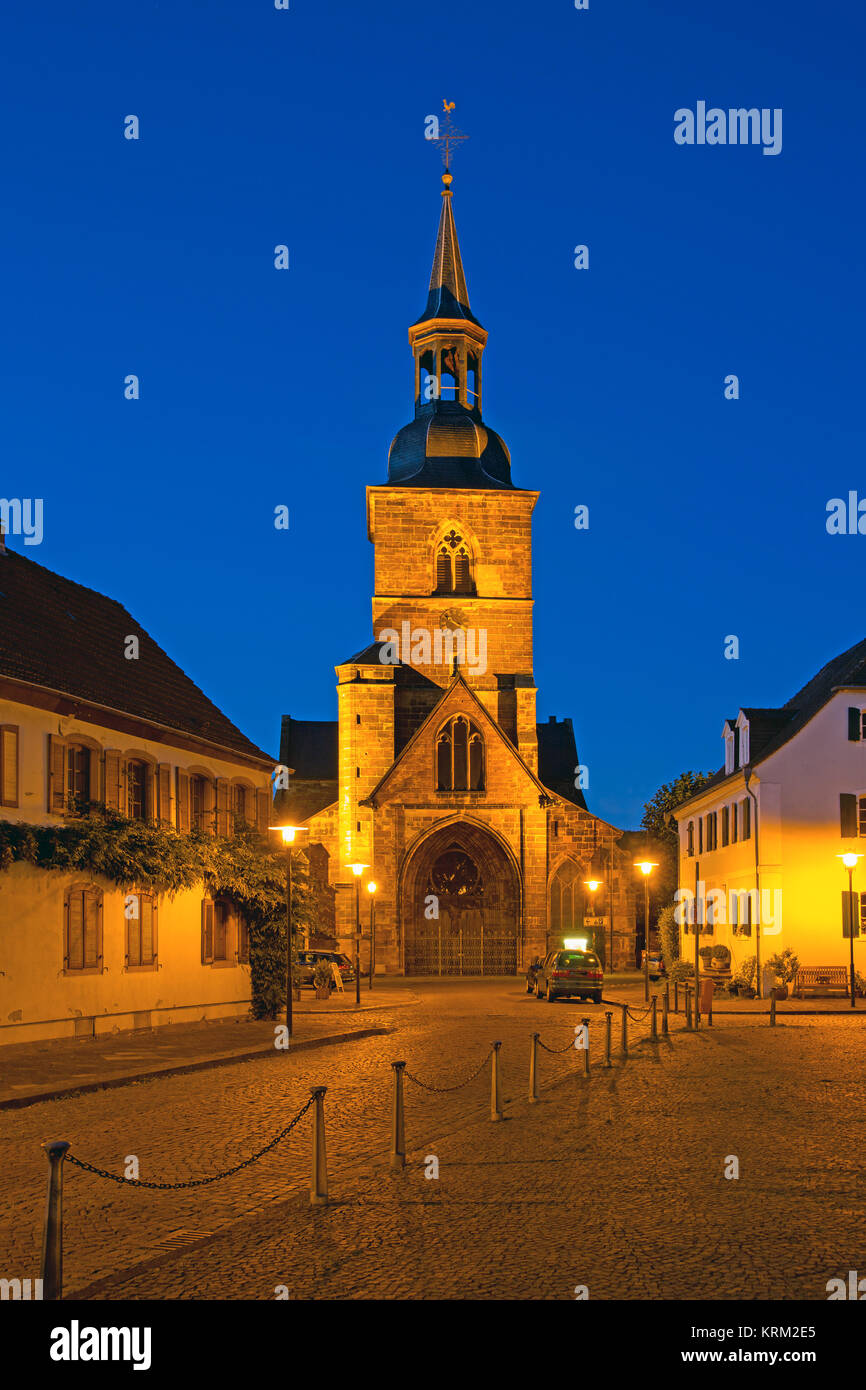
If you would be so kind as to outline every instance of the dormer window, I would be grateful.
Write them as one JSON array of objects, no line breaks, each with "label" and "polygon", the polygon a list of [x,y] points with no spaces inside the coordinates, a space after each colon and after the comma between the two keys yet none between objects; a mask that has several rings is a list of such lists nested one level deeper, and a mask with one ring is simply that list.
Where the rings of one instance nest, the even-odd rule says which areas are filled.
[{"label": "dormer window", "polygon": [[739,741],[740,745],[740,755],[739,762],[740,766],[746,766],[749,761],[749,728],[748,724],[744,724],[741,728]]}]

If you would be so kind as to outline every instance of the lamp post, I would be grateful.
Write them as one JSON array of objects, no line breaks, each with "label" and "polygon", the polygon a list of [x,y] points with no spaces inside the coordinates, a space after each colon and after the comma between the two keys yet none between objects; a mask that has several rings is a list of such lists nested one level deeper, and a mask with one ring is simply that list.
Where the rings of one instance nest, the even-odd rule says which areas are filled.
[{"label": "lamp post", "polygon": [[360,918],[360,880],[364,870],[370,866],[364,863],[356,862],[348,865],[355,877],[356,895],[355,932],[355,944],[354,961],[356,1005],[360,1005],[360,941],[361,937]]},{"label": "lamp post", "polygon": [[[596,916],[594,896],[600,885],[600,880],[594,879],[584,880],[584,886],[588,889],[590,896],[590,904],[592,908],[592,915]],[[593,933],[593,946],[595,946],[595,927]]]},{"label": "lamp post", "polygon": [[370,896],[370,972],[369,976],[368,989],[372,990],[373,984],[373,977],[375,965],[375,919],[374,915],[375,895],[377,888],[377,884],[372,880],[367,883],[367,890]]},{"label": "lamp post", "polygon": [[656,862],[646,860],[635,862],[635,867],[639,869],[644,877],[645,915],[644,979],[645,991],[645,1002],[649,1002],[649,941],[650,937],[649,914],[649,879],[653,869],[658,866]]},{"label": "lamp post", "polygon": [[290,1039],[293,1033],[293,977],[292,958],[293,936],[292,923],[293,893],[292,870],[292,847],[297,833],[305,831],[308,827],[287,825],[268,826],[269,830],[278,830],[287,849],[286,898],[287,915],[286,976],[286,1022],[287,1034]]},{"label": "lamp post", "polygon": [[853,873],[863,855],[855,852],[847,852],[837,856],[842,862],[848,873],[849,885],[849,913],[850,967],[850,993],[851,1007],[855,1009],[855,976],[854,953],[855,923],[854,906]]}]

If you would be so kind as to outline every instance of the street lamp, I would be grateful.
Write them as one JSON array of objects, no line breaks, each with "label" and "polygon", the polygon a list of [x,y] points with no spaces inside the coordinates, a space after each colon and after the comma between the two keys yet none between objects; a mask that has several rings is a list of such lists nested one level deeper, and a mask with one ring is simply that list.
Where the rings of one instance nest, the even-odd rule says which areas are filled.
[{"label": "street lamp", "polygon": [[[594,896],[600,886],[600,880],[596,879],[584,880],[584,886],[589,890],[592,909],[592,916],[596,915],[595,911]],[[595,926],[593,929],[593,943],[595,946]]]},{"label": "street lamp", "polygon": [[371,880],[366,885],[370,898],[370,971],[368,989],[372,990],[373,984],[373,977],[375,965],[375,928],[374,907],[375,901],[374,896],[377,889],[377,884]]},{"label": "street lamp", "polygon": [[360,880],[364,870],[370,866],[365,863],[356,862],[350,864],[349,867],[355,877],[356,891],[355,938],[355,947],[354,958],[356,1005],[360,1006],[360,941],[361,937],[360,918]]},{"label": "street lamp", "polygon": [[841,859],[848,872],[849,882],[849,924],[850,952],[850,989],[851,1007],[855,1009],[855,976],[854,953],[855,922],[854,909],[853,874],[859,860],[864,857],[861,853],[847,852],[836,856]]},{"label": "street lamp", "polygon": [[645,903],[645,933],[644,966],[645,1003],[649,1001],[649,951],[650,937],[649,914],[649,878],[654,868],[659,866],[656,862],[645,860],[635,862],[635,867],[639,869],[644,877]]},{"label": "street lamp", "polygon": [[306,831],[308,827],[289,825],[268,826],[268,829],[279,831],[287,852],[286,896],[287,914],[286,979],[286,1025],[288,1037],[291,1038],[293,1033],[293,979],[292,956],[293,936],[292,923],[293,893],[292,870],[292,847],[297,833]]}]

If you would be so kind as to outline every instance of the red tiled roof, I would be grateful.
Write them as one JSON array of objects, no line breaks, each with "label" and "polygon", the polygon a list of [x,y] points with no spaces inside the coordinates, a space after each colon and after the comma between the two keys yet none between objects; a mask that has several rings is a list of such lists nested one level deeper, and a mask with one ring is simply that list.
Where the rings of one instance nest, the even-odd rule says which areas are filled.
[{"label": "red tiled roof", "polygon": [[[117,601],[56,574],[24,556],[8,549],[0,552],[0,676],[51,690],[187,734],[249,757],[272,761],[271,756],[256,746],[219,710]],[[139,637],[139,659],[125,658],[126,638],[131,635]]]}]

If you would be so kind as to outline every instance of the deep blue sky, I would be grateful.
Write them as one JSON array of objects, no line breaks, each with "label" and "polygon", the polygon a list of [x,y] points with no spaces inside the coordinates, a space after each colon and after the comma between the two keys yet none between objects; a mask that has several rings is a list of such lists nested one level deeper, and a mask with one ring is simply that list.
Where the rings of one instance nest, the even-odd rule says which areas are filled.
[{"label": "deep blue sky", "polygon": [[[864,538],[826,535],[826,500],[865,485],[863,418],[864,7],[789,0],[592,0],[584,13],[567,1],[292,0],[287,14],[265,0],[8,4],[2,30],[4,322],[1,495],[44,497],[46,536],[31,558],[120,600],[247,734],[276,752],[280,716],[334,718],[334,664],[371,640],[372,551],[365,534],[364,485],[385,481],[388,442],[411,414],[411,361],[405,329],[423,308],[440,202],[438,153],[423,140],[424,120],[447,96],[470,139],[455,161],[454,205],[474,311],[489,330],[483,414],[510,444],[516,485],[542,490],[535,516],[535,662],[539,717],[573,715],[593,810],[627,826],[662,780],[721,761],[720,724],[741,705],[781,704],[830,657],[864,636]],[[783,108],[783,152],[675,145],[672,113],[701,99],[711,105]],[[590,272],[572,269],[574,244],[590,244]],[[123,400],[123,377],[140,375],[142,400]],[[590,532],[574,531],[574,504],[590,505]],[[291,270],[273,269],[273,246],[290,245]],[[291,507],[289,533],[273,530],[274,506]],[[123,139],[123,116],[140,116],[141,140]],[[741,400],[724,400],[723,377],[740,375]],[[741,638],[740,661],[722,659],[727,633]]]}]

